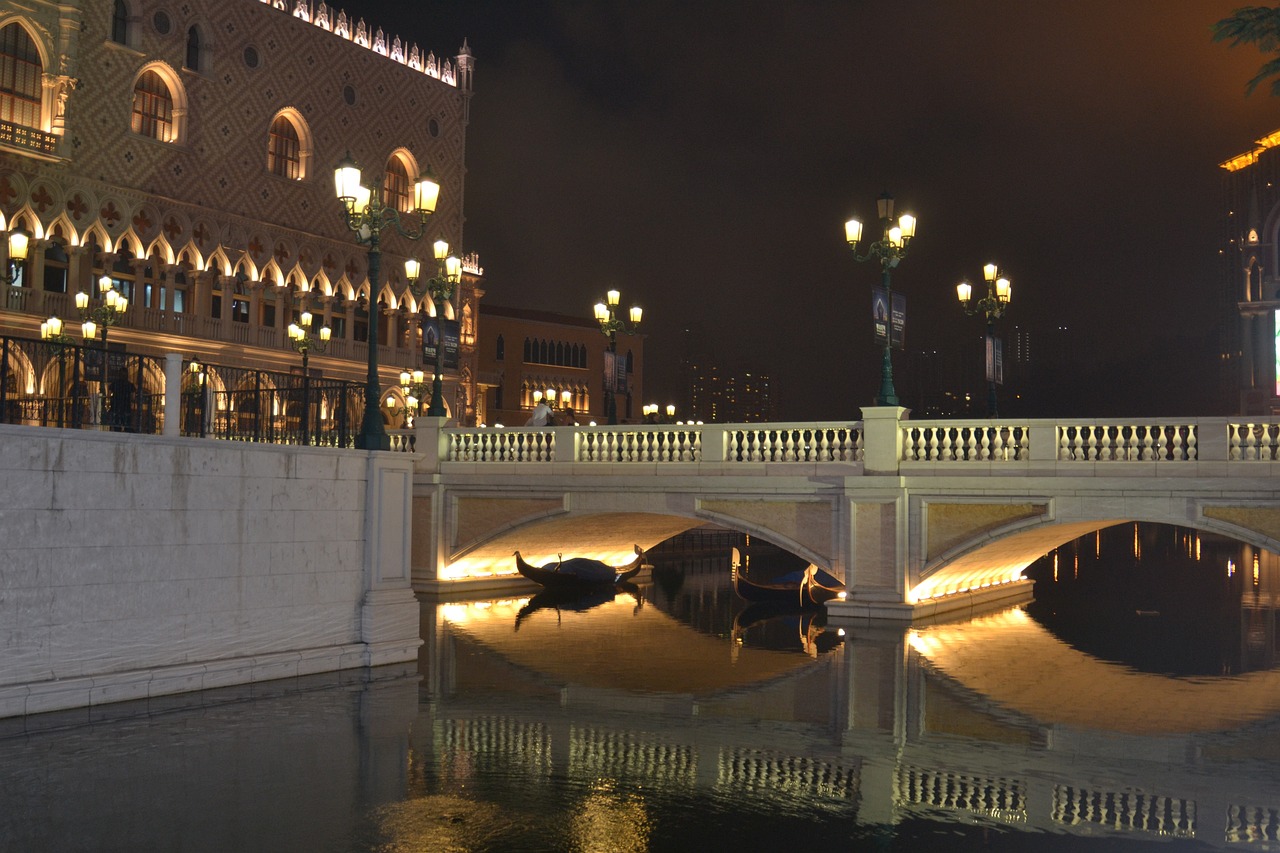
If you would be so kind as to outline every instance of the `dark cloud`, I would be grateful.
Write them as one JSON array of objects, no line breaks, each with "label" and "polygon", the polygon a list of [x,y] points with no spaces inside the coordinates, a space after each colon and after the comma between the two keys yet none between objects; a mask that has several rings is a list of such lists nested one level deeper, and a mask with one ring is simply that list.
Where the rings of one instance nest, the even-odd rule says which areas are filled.
[{"label": "dark cloud", "polygon": [[[1213,354],[1171,344],[1212,331],[1222,281],[1218,257],[1222,216],[1218,164],[1280,125],[1280,103],[1242,90],[1262,59],[1250,50],[1211,43],[1209,26],[1238,6],[1238,0],[794,2],[484,2],[461,0],[415,4],[350,0],[347,10],[438,53],[452,54],[466,37],[478,62],[468,147],[466,248],[480,252],[492,302],[581,314],[611,285],[645,305],[652,398],[672,399],[682,329],[693,324],[729,362],[767,364],[777,373],[788,419],[853,418],[878,390],[878,360],[866,313],[877,270],[854,262],[841,238],[844,218],[873,215],[875,197],[886,188],[920,218],[920,238],[893,280],[909,301],[909,345],[976,362],[979,321],[954,305],[954,283],[996,258],[1014,277],[1014,302],[1006,319],[1043,336],[1053,324],[1072,327],[1074,363],[1056,376],[1091,414],[1121,413],[1126,406],[1157,405],[1162,413],[1200,411],[1206,396],[1182,375]],[[906,355],[895,363],[904,382],[920,381]],[[1142,382],[1146,397],[1124,392]]]}]

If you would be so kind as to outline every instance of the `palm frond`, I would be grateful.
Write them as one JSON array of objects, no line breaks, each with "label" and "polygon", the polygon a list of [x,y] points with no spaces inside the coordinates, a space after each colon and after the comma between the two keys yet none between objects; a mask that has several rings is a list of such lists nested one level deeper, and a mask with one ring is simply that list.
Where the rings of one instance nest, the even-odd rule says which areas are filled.
[{"label": "palm frond", "polygon": [[[1246,96],[1252,93],[1255,88],[1270,78],[1275,77],[1280,77],[1280,58],[1269,61],[1262,66],[1258,73],[1246,84]],[[1280,85],[1280,79],[1272,84],[1272,93],[1277,95]]]},{"label": "palm frond", "polygon": [[1262,52],[1271,52],[1280,48],[1280,8],[1253,6],[1238,9],[1230,16],[1219,21],[1212,26],[1214,42],[1230,40],[1233,47],[1242,44],[1255,44]]}]

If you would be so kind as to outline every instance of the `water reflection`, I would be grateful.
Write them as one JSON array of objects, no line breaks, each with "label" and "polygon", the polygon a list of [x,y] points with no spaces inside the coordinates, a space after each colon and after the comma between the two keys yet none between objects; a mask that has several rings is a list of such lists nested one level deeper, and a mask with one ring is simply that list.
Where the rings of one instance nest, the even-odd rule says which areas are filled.
[{"label": "water reflection", "polygon": [[[908,630],[828,624],[821,615],[747,608],[728,591],[728,574],[695,567],[589,602],[535,600],[535,596],[422,605],[424,644],[417,672],[368,682],[295,684],[258,697],[209,693],[202,705],[87,725],[66,717],[12,724],[0,736],[0,850],[631,851],[744,850],[1267,850],[1280,846],[1280,669],[1234,665],[1195,675],[1144,665],[1148,653],[1131,649],[1163,634],[1125,633],[1126,642],[1091,647],[1088,632],[1069,624],[1070,594],[961,623]],[[1266,598],[1272,557],[1259,554],[1257,587],[1242,552],[1229,579],[1225,556],[1201,542],[1241,615]],[[1165,594],[1114,587],[1134,621],[1180,611]],[[1173,570],[1156,568],[1156,544],[1141,542],[1145,568],[1113,566],[1110,572],[1174,585]],[[1251,658],[1250,621],[1238,622],[1244,662]],[[1084,544],[1078,569],[1082,584],[1094,572]]]}]

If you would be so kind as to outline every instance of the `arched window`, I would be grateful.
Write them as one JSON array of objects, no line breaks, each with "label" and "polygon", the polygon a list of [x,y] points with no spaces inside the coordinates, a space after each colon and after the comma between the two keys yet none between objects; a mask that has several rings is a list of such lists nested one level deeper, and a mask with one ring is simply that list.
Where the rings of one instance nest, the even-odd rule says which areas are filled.
[{"label": "arched window", "polygon": [[503,335],[498,335],[496,342],[496,359],[501,361],[505,359],[505,343]]},{"label": "arched window", "polygon": [[524,342],[523,363],[533,363],[532,351],[533,352],[531,339],[525,338]]},{"label": "arched window", "polygon": [[148,69],[139,78],[135,85],[132,112],[132,130],[136,133],[166,142],[173,140],[173,97],[167,85],[157,72]]},{"label": "arched window", "polygon": [[44,254],[44,276],[43,287],[45,291],[55,293],[66,293],[69,258],[63,246],[59,240],[50,243]]},{"label": "arched window", "polygon": [[408,172],[404,163],[396,156],[392,156],[387,162],[385,171],[383,191],[386,205],[402,212],[409,212],[412,200],[410,194],[410,185]]},{"label": "arched window", "polygon": [[0,119],[18,125],[35,128],[40,128],[42,83],[42,65],[36,47],[24,27],[16,23],[11,23],[0,30]]},{"label": "arched window", "polygon": [[188,69],[197,71],[201,70],[201,39],[199,28],[193,25],[189,28],[187,36],[185,65]]},{"label": "arched window", "polygon": [[268,169],[274,174],[290,179],[296,180],[302,178],[301,159],[301,143],[297,129],[290,119],[282,115],[274,120],[269,131]]},{"label": "arched window", "polygon": [[129,10],[125,0],[115,0],[111,28],[111,40],[120,44],[128,44],[129,19]]}]

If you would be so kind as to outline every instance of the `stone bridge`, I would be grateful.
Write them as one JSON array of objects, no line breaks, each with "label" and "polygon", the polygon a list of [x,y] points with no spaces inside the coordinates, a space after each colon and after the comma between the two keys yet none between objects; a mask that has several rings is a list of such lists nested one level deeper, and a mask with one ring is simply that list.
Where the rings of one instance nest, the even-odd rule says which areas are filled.
[{"label": "stone bridge", "polygon": [[414,454],[412,575],[415,590],[434,593],[498,588],[517,580],[511,553],[518,549],[531,562],[546,562],[561,553],[626,563],[635,544],[648,548],[680,532],[709,523],[760,536],[845,579],[847,596],[827,605],[833,616],[909,621],[1029,598],[1031,585],[1021,574],[1029,564],[1058,545],[1112,524],[1136,521],[1176,524],[1227,535],[1268,550],[1280,551],[1280,503],[1274,475],[1280,470],[1280,423],[1214,418],[1139,420],[910,420],[902,407],[864,408],[861,422],[510,428],[452,428],[439,419],[421,419],[413,432],[397,436],[397,446]]}]

